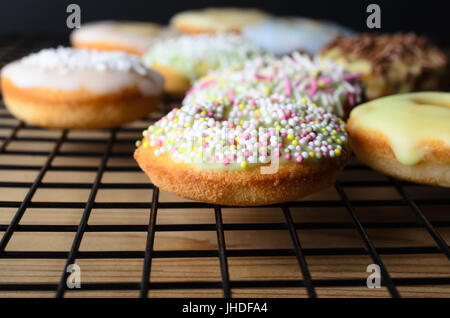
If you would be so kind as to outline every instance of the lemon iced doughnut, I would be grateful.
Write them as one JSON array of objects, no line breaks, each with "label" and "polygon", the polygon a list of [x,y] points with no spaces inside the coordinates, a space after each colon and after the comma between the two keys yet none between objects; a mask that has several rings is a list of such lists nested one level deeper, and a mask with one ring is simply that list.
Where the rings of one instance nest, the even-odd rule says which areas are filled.
[{"label": "lemon iced doughnut", "polygon": [[397,95],[381,98],[362,105],[352,111],[348,124],[351,146],[358,158],[364,163],[381,172],[395,177],[413,182],[450,187],[450,93],[424,92]]},{"label": "lemon iced doughnut", "polygon": [[137,57],[120,52],[103,52],[65,48],[43,50],[6,65],[1,72],[1,87],[4,101],[10,112],[18,118],[30,124],[50,128],[98,128],[113,127],[143,117],[159,105],[163,87],[163,79],[159,74],[145,67]]},{"label": "lemon iced doughnut", "polygon": [[352,37],[337,37],[322,51],[321,56],[326,59],[331,59],[345,66],[349,71],[361,73],[361,78],[367,85],[367,95],[370,100],[387,95],[417,91],[438,90],[445,88],[445,80],[447,59],[443,52],[428,39],[411,33],[407,34],[398,33],[396,34],[359,34]]},{"label": "lemon iced doughnut", "polygon": [[246,41],[238,35],[221,33],[213,35],[204,34],[200,35],[185,35],[164,40],[157,43],[148,51],[144,54],[143,59],[144,63],[160,72],[165,77],[165,92],[175,95],[183,95],[189,88],[193,81],[206,74],[209,70],[241,64],[248,59],[267,54],[264,50],[257,46]]},{"label": "lemon iced doughnut", "polygon": [[286,98],[283,96],[274,95],[264,98],[239,98],[231,105],[218,101],[184,105],[179,109],[174,109],[156,123],[143,132],[143,139],[137,143],[138,147],[134,156],[140,166],[147,174],[153,183],[162,189],[190,199],[217,204],[246,206],[271,204],[297,199],[332,185],[343,168],[350,154],[344,122],[333,114],[311,103]]},{"label": "lemon iced doughnut", "polygon": [[226,103],[232,104],[235,98],[244,96],[263,97],[276,93],[289,98],[302,99],[319,105],[341,117],[346,118],[352,108],[364,100],[364,88],[359,78],[359,73],[349,73],[343,67],[331,61],[312,59],[308,56],[294,52],[292,56],[285,56],[281,58],[263,57],[248,61],[242,65],[212,72],[194,83],[193,87],[189,90],[183,103],[187,104],[211,100],[222,100]]},{"label": "lemon iced doughnut", "polygon": [[72,45],[77,48],[83,48],[112,51],[124,51],[131,54],[141,55],[156,42],[160,38],[168,35],[169,32],[163,27],[157,24],[142,22],[101,21],[84,24],[80,28],[73,31],[70,37]]},{"label": "lemon iced doughnut", "polygon": [[234,32],[239,33],[244,25],[262,20],[268,17],[269,15],[257,9],[233,8],[207,8],[200,10],[194,10],[181,12],[172,17],[170,24],[180,32],[192,34],[203,33]]}]

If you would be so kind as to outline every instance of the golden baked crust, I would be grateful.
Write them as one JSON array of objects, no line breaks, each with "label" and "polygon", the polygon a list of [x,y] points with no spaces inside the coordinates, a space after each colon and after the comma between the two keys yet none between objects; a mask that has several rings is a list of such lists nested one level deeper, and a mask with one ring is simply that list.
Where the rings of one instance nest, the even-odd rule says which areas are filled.
[{"label": "golden baked crust", "polygon": [[151,68],[158,72],[163,76],[164,80],[164,92],[175,97],[178,97],[182,98],[189,89],[191,85],[190,79],[176,70],[175,69],[157,64],[153,64]]},{"label": "golden baked crust", "polygon": [[29,124],[50,128],[106,128],[115,127],[121,124],[141,118],[158,107],[160,103],[161,96],[142,96],[137,87],[132,89],[127,89],[113,94],[97,95],[87,90],[80,90],[71,92],[39,88],[21,88],[16,86],[7,78],[3,77],[1,81],[2,94],[7,107],[13,115]]},{"label": "golden baked crust", "polygon": [[136,55],[140,56],[144,53],[143,51],[135,47],[128,46],[115,43],[103,42],[83,42],[75,40],[73,40],[72,43],[75,48],[84,49],[96,50],[103,51],[122,51],[127,53]]},{"label": "golden baked crust", "polygon": [[344,148],[340,157],[332,160],[322,160],[315,163],[305,165],[292,162],[280,164],[278,172],[274,174],[261,174],[259,166],[247,170],[227,171],[200,169],[186,163],[173,161],[169,154],[165,153],[158,156],[153,155],[156,148],[140,146],[135,152],[134,157],[143,171],[147,174],[153,183],[163,190],[172,192],[186,198],[216,204],[235,206],[247,206],[273,204],[297,199],[328,187],[333,184],[348,160],[350,153],[349,148]]},{"label": "golden baked crust", "polygon": [[351,148],[361,162],[382,173],[404,180],[426,184],[450,187],[450,148],[445,145],[442,141],[436,140],[428,140],[422,144],[422,147],[427,150],[422,161],[417,164],[410,166],[401,164],[396,158],[387,138],[381,131],[370,129],[359,124],[357,119],[350,117],[347,126]]}]

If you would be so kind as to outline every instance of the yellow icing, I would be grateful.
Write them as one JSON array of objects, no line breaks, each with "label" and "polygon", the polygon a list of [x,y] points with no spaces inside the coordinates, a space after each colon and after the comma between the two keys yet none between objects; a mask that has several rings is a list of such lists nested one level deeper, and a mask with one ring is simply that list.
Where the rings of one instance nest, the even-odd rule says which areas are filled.
[{"label": "yellow icing", "polygon": [[445,146],[450,147],[450,93],[432,92],[421,92],[384,97],[364,104],[357,107],[351,112],[351,117],[357,125],[382,132],[386,137],[398,161],[405,165],[413,165],[418,163],[422,160],[426,150],[423,146],[425,142],[432,140],[438,140],[443,142]]}]

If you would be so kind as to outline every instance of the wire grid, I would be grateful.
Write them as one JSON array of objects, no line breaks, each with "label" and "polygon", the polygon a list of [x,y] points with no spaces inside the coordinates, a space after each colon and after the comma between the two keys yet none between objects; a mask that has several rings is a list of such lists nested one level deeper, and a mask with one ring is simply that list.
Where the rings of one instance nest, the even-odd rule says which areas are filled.
[{"label": "wire grid", "polygon": [[[102,183],[102,177],[105,171],[122,172],[133,172],[140,171],[137,165],[107,166],[108,158],[132,157],[132,153],[113,151],[113,145],[134,143],[134,138],[117,138],[118,133],[125,132],[140,134],[141,128],[121,128],[109,130],[107,138],[69,138],[69,131],[63,130],[58,137],[20,137],[20,131],[42,130],[19,122],[15,124],[0,124],[0,129],[8,130],[9,134],[0,138],[0,156],[14,155],[28,157],[36,154],[46,156],[46,161],[41,165],[0,164],[0,171],[11,170],[31,170],[39,172],[33,182],[0,182],[0,188],[23,188],[28,190],[23,201],[0,201],[0,208],[18,208],[9,224],[0,224],[0,231],[4,231],[0,244],[0,258],[21,259],[49,258],[67,260],[58,284],[28,284],[16,283],[0,284],[0,291],[55,291],[55,297],[63,297],[66,291],[67,267],[78,259],[135,258],[144,258],[141,283],[91,283],[83,284],[82,290],[139,290],[141,297],[147,297],[152,290],[200,289],[221,289],[225,298],[231,297],[233,288],[305,288],[309,297],[317,297],[316,289],[320,287],[340,287],[367,286],[364,279],[312,279],[306,256],[335,256],[368,255],[374,263],[380,265],[382,285],[386,287],[391,297],[400,297],[397,286],[433,286],[450,285],[450,276],[433,276],[392,278],[380,255],[442,254],[450,261],[449,245],[436,229],[450,227],[450,220],[431,222],[420,207],[429,205],[440,206],[446,210],[450,204],[450,192],[444,192],[440,198],[413,200],[403,186],[413,186],[390,178],[385,181],[364,181],[354,180],[337,182],[334,187],[341,199],[323,201],[307,200],[269,206],[283,214],[285,223],[244,223],[224,224],[222,217],[222,207],[198,202],[160,202],[159,189],[150,183]],[[172,282],[150,282],[152,259],[163,258],[188,258],[219,258],[221,281]],[[251,257],[294,256],[302,275],[302,279],[266,280],[230,280],[228,261],[231,257]],[[79,251],[85,232],[105,232],[109,231],[122,232],[147,232],[145,251]],[[224,232],[238,230],[243,231],[274,230],[288,230],[293,249],[227,249]],[[14,233],[22,231],[31,232],[76,232],[70,251],[10,251],[6,249]],[[159,231],[216,231],[218,249],[212,250],[154,250],[155,234]],[[364,248],[303,248],[298,233],[304,230],[318,230],[322,229],[355,229],[363,242]],[[389,229],[423,227],[433,240],[434,246],[400,246],[393,242],[393,246],[376,248],[366,229]],[[149,225],[87,225],[92,208],[150,209]],[[83,209],[80,225],[21,225],[20,221],[28,208],[65,209],[76,208]],[[408,206],[416,218],[416,222],[360,222],[354,207],[381,207],[385,206]],[[157,225],[158,211],[165,209],[209,209],[214,212],[215,224],[179,224]],[[351,219],[351,223],[326,221],[318,223],[294,223],[291,208],[344,207]],[[89,189],[90,193],[86,202],[33,202],[33,197],[37,190],[42,188],[57,189]],[[149,202],[95,202],[99,189],[154,189]],[[0,45],[0,57],[1,65],[35,50],[53,45],[52,41],[15,41],[7,40]],[[390,187],[402,197],[397,200],[350,200],[345,189],[358,187]],[[94,183],[43,182],[46,172],[55,171],[85,172],[96,172]],[[101,158],[99,166],[68,165],[55,167],[52,163],[56,156],[94,157]],[[8,145],[15,141],[24,141],[34,143],[55,142],[51,151],[9,150]],[[61,151],[63,143],[106,144],[104,152]],[[369,170],[364,165],[354,163],[347,166],[346,170]],[[13,118],[10,114],[0,108],[0,119]],[[165,103],[163,113],[170,109],[170,103]],[[158,120],[156,116],[148,118],[148,122]]]}]

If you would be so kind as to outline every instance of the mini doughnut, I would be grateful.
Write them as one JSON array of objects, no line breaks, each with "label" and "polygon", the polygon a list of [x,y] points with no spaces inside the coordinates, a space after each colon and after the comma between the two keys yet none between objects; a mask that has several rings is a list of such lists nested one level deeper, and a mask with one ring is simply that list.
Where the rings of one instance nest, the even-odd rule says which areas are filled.
[{"label": "mini doughnut", "polygon": [[268,96],[275,93],[297,99],[305,99],[309,102],[315,103],[323,107],[328,111],[333,112],[339,116],[346,118],[352,108],[364,100],[364,88],[359,80],[359,73],[348,73],[343,67],[331,61],[312,59],[309,56],[295,52],[290,56],[285,56],[277,59],[269,57],[257,58],[246,62],[242,65],[226,69],[221,69],[210,73],[196,82],[188,92],[183,104],[219,99],[231,104],[236,97],[249,96]]},{"label": "mini doughnut", "polygon": [[186,35],[171,38],[158,42],[148,51],[144,55],[142,59],[145,64],[161,73],[165,79],[165,91],[170,94],[175,95],[184,95],[191,85],[191,82],[206,74],[209,70],[219,68],[235,65],[243,64],[247,59],[268,54],[264,50],[257,46],[246,41],[238,35],[221,33],[213,35],[206,34],[198,35]]},{"label": "mini doughnut", "polygon": [[163,79],[159,74],[145,67],[137,57],[120,52],[103,52],[65,48],[45,49],[8,64],[1,70],[1,89],[6,106],[13,115],[29,124],[51,128],[100,128],[113,127],[143,117],[158,106],[162,95]]},{"label": "mini doughnut", "polygon": [[143,132],[143,139],[137,142],[138,147],[134,156],[137,162],[153,183],[162,189],[190,199],[217,204],[245,206],[277,203],[297,199],[332,185],[348,160],[350,154],[344,122],[336,116],[305,100],[299,101],[275,94],[269,97],[259,98],[239,98],[231,105],[218,101],[184,105],[179,109],[174,109],[156,123]]},{"label": "mini doughnut", "polygon": [[413,182],[450,187],[450,93],[427,92],[396,95],[381,98],[359,106],[352,111],[348,124],[351,146],[359,160],[376,170],[391,176]]},{"label": "mini doughnut", "polygon": [[77,48],[82,48],[111,51],[122,51],[140,56],[155,43],[157,39],[167,36],[170,32],[158,24],[141,22],[99,21],[90,23],[84,24],[79,29],[75,29],[71,34],[70,38],[72,45]]},{"label": "mini doughnut", "polygon": [[311,54],[316,54],[337,35],[351,36],[355,33],[349,29],[335,23],[330,22],[297,17],[289,18],[270,18],[250,24],[244,26],[242,32],[243,36],[258,45],[276,54],[282,55],[291,53],[297,50]]},{"label": "mini doughnut", "polygon": [[388,95],[415,91],[438,90],[446,88],[445,84],[447,58],[443,52],[425,37],[420,37],[411,33],[407,34],[398,33],[394,34],[361,34],[350,37],[338,37],[323,49],[321,58],[331,59],[345,66],[349,71],[361,73],[361,78],[367,85],[367,98],[372,99]]},{"label": "mini doughnut", "polygon": [[239,33],[244,25],[262,20],[268,17],[268,14],[257,9],[241,8],[206,8],[199,10],[193,10],[181,12],[173,16],[170,22],[170,25],[180,32],[192,34],[205,33],[232,32]]}]

